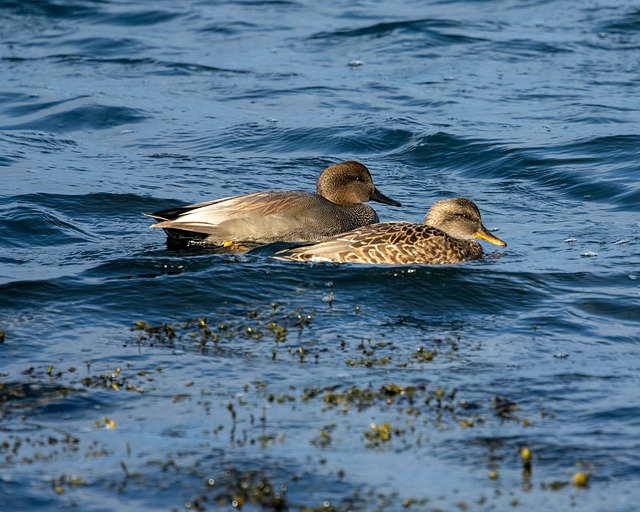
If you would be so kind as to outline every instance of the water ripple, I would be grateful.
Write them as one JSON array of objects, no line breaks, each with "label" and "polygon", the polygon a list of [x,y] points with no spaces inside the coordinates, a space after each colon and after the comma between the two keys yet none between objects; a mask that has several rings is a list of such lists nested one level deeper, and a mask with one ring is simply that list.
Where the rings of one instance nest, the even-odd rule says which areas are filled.
[{"label": "water ripple", "polygon": [[49,113],[21,123],[1,126],[5,130],[38,130],[47,132],[60,133],[72,132],[82,130],[103,130],[127,124],[140,123],[150,117],[141,109],[119,106],[114,106],[94,104],[72,107],[58,108],[60,105],[68,105],[68,101],[60,102],[47,103],[30,108],[18,109],[20,113],[31,112],[48,112],[52,110],[62,110],[62,111]]},{"label": "water ripple", "polygon": [[[557,191],[567,198],[584,199],[610,204],[617,208],[634,208],[640,191],[640,187],[633,177],[637,171],[637,164],[635,160],[636,148],[640,140],[637,135],[622,135],[589,139],[551,147],[537,148],[522,148],[510,146],[503,141],[497,142],[461,138],[447,133],[438,133],[406,145],[393,154],[396,158],[401,157],[403,161],[456,172],[466,177],[505,180],[512,182],[527,182]],[[615,179],[611,179],[609,163],[614,159],[617,163]]]},{"label": "water ripple", "polygon": [[[337,43],[344,39],[357,38],[379,38],[391,35],[401,35],[406,34],[419,36],[422,42],[431,45],[469,44],[483,41],[483,39],[468,36],[463,34],[464,30],[461,24],[455,21],[448,20],[419,19],[393,22],[384,22],[358,28],[340,29],[329,32],[319,32],[309,37],[311,41],[318,40],[324,43]],[[458,34],[447,33],[452,29],[458,30]]]}]

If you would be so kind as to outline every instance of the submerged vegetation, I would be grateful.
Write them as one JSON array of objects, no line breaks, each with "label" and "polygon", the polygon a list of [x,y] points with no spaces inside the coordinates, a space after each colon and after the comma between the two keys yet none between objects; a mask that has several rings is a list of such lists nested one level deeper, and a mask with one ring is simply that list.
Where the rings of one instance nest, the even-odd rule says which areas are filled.
[{"label": "submerged vegetation", "polygon": [[[135,341],[138,347],[150,347],[161,346],[166,348],[197,351],[201,353],[224,354],[236,352],[245,356],[270,358],[275,361],[281,353],[300,362],[319,362],[326,347],[318,349],[318,341],[313,335],[313,318],[317,310],[307,311],[301,307],[290,311],[273,302],[268,308],[252,309],[236,314],[228,312],[224,317],[214,318],[203,316],[176,324],[162,323],[155,324],[140,320],[135,322],[131,330],[137,334]],[[383,339],[373,341],[370,337],[360,337],[348,343],[344,335],[335,340],[340,353],[345,354],[344,364],[353,367],[380,367],[389,365],[403,367],[432,363],[437,357],[455,358],[462,341],[451,337],[434,339],[431,347],[420,346],[408,354],[405,347],[398,351],[400,343]],[[357,316],[361,314],[361,307],[355,306],[350,314]],[[331,315],[333,308],[333,296],[328,302]]]},{"label": "submerged vegetation", "polygon": [[138,333],[137,340],[138,345],[154,346],[160,345],[172,348],[180,347],[187,348],[194,347],[201,351],[223,349],[230,343],[236,341],[247,341],[260,342],[271,341],[277,345],[283,345],[288,343],[293,336],[299,338],[303,330],[311,321],[315,311],[306,312],[303,307],[288,313],[283,307],[273,303],[266,311],[251,309],[241,316],[223,320],[214,321],[204,316],[175,325],[164,323],[153,325],[143,321],[136,321],[132,330]]},{"label": "submerged vegetation", "polygon": [[[265,308],[199,317],[176,324],[136,321],[126,345],[129,361],[95,361],[66,366],[58,363],[25,371],[30,383],[0,382],[0,416],[5,436],[0,443],[0,468],[15,470],[21,465],[41,464],[50,486],[51,499],[70,499],[59,504],[71,505],[74,492],[102,480],[102,491],[143,497],[148,489],[165,496],[171,510],[197,510],[240,509],[269,511],[396,510],[439,510],[451,501],[446,495],[401,496],[383,492],[359,478],[357,468],[329,462],[345,450],[357,459],[367,453],[384,465],[408,452],[428,463],[434,451],[442,450],[439,439],[447,440],[443,446],[460,445],[459,458],[489,489],[501,490],[492,498],[483,493],[468,501],[458,499],[455,507],[464,510],[507,496],[514,507],[533,489],[546,492],[588,489],[593,468],[584,464],[572,472],[568,467],[562,479],[552,472],[554,465],[542,460],[531,432],[537,425],[554,420],[554,415],[504,395],[434,381],[429,370],[434,364],[446,365],[481,348],[481,344],[463,341],[459,335],[425,341],[420,347],[408,347],[391,335],[376,339],[337,332],[335,348],[328,351],[325,343],[319,343],[313,326],[317,315],[334,315],[336,307],[332,300],[328,309],[307,311],[272,304]],[[308,385],[281,384],[277,379],[269,381],[227,382],[224,386],[184,373],[181,387],[175,388],[177,373],[170,365],[146,367],[144,352],[169,350],[200,356],[237,356],[279,370],[309,371]],[[166,416],[158,419],[161,432],[173,423],[178,431],[195,422],[202,427],[192,446],[156,454],[137,442],[135,411],[137,400],[156,400]],[[324,363],[343,372],[365,372],[362,379],[318,380],[313,368]],[[67,408],[72,419],[66,431],[40,420],[41,411]],[[73,412],[85,400],[94,413],[74,418]],[[81,460],[101,459],[106,477]],[[305,467],[288,454],[300,450],[308,455]],[[180,481],[182,487],[166,486],[166,479]],[[357,307],[350,311],[358,317],[364,313]],[[31,432],[22,432],[20,425],[30,425]],[[391,380],[402,374],[402,382]]]}]

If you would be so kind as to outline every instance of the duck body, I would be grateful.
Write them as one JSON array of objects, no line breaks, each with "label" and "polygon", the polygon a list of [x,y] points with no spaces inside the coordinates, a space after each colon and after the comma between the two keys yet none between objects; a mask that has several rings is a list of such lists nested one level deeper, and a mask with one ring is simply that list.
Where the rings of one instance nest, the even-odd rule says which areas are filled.
[{"label": "duck body", "polygon": [[316,193],[288,190],[271,190],[230,197],[162,211],[146,215],[158,220],[152,227],[164,229],[170,238],[220,246],[230,242],[244,244],[257,245],[275,242],[314,242],[330,236],[362,226],[378,222],[378,216],[373,208],[362,203],[371,200],[399,206],[397,202],[380,193],[374,186],[368,169],[358,162],[350,161],[333,165],[324,170],[318,181]]},{"label": "duck body", "polygon": [[427,264],[434,265],[449,264],[478,259],[483,256],[483,249],[475,239],[479,238],[498,245],[507,246],[504,242],[490,233],[482,224],[479,211],[474,203],[464,198],[456,198],[437,202],[430,210],[423,224],[404,222],[392,222],[378,223],[358,228],[326,239],[320,242],[278,252],[277,257],[301,261],[324,261],[381,264]]},{"label": "duck body", "polygon": [[179,208],[160,211],[150,215],[159,221],[151,227],[164,229],[168,236],[174,238],[189,238],[207,244],[222,245],[230,241],[239,243],[264,244],[275,242],[307,242],[316,241],[364,225],[375,223],[379,221],[378,215],[372,207],[361,203],[350,205],[337,205],[317,194],[299,191],[263,191],[250,194],[226,198]]},{"label": "duck body", "polygon": [[421,224],[405,222],[386,222],[371,225],[344,233],[314,244],[283,251],[286,258],[301,261],[323,261],[382,264],[448,264],[482,258],[483,249],[478,242],[455,239],[440,230]]}]

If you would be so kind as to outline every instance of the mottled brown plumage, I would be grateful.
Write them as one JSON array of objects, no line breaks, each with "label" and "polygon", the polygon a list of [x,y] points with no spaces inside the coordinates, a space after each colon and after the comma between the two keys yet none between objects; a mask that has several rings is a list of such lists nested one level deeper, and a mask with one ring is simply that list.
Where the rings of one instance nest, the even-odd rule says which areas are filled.
[{"label": "mottled brown plumage", "polygon": [[483,253],[482,247],[474,238],[480,238],[497,245],[506,246],[506,243],[493,235],[483,226],[478,208],[472,201],[464,198],[455,198],[440,201],[434,204],[425,217],[424,224],[418,224],[406,222],[394,222],[378,223],[358,228],[326,239],[320,242],[278,252],[276,257],[304,261],[326,261],[383,264],[448,264],[481,258]]},{"label": "mottled brown plumage", "polygon": [[158,222],[150,227],[164,229],[170,238],[179,238],[215,245],[223,245],[229,242],[255,244],[264,244],[278,241],[291,242],[313,242],[361,226],[378,222],[378,217],[374,209],[362,203],[371,200],[397,206],[401,204],[380,193],[373,184],[369,170],[360,162],[348,161],[333,165],[324,170],[318,179],[316,193],[297,191],[265,191],[225,198],[145,215],[155,218]]}]

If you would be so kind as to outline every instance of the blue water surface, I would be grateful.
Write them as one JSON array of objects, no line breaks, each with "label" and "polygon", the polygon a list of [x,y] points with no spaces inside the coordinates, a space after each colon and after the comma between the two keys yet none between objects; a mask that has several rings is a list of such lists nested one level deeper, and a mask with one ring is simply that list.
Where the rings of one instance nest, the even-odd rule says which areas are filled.
[{"label": "blue water surface", "polygon": [[[640,250],[640,7],[632,0],[593,1],[564,0],[296,1],[150,1],[0,1],[0,506],[1,510],[542,510],[629,511],[640,501]],[[393,267],[286,262],[271,258],[279,244],[236,255],[167,247],[163,234],[141,213],[264,189],[313,190],[320,170],[334,162],[355,158],[368,166],[379,189],[404,206],[374,205],[381,219],[421,222],[430,204],[444,197],[467,196],[479,205],[485,224],[509,244],[504,250],[488,246],[485,260],[444,267]]]}]

